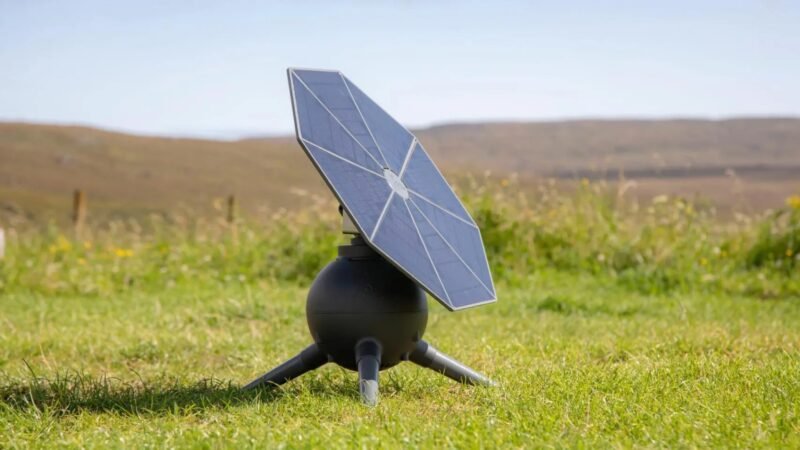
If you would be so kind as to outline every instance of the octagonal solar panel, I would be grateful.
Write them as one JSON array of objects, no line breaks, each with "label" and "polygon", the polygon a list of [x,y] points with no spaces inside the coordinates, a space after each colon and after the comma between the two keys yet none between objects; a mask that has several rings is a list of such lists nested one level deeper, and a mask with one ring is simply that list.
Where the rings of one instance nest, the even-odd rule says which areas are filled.
[{"label": "octagonal solar panel", "polygon": [[416,137],[395,120],[347,78],[337,71],[290,69],[288,73],[297,137],[299,142],[355,224],[365,241],[451,311],[495,301],[496,295],[479,229]]}]

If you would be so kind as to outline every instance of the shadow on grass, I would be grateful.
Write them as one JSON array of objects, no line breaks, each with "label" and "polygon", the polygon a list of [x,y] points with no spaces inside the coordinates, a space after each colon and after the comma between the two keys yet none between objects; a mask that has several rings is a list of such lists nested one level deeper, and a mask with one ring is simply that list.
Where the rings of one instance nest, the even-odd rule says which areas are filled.
[{"label": "shadow on grass", "polygon": [[0,385],[0,409],[6,408],[29,412],[45,412],[56,415],[69,415],[84,412],[108,412],[127,415],[157,414],[190,414],[204,410],[225,408],[243,404],[270,403],[283,397],[297,395],[304,390],[315,396],[325,397],[336,395],[358,398],[358,392],[340,383],[327,383],[323,380],[316,380],[287,388],[273,386],[246,391],[232,382],[215,379],[205,379],[189,384],[172,381],[148,381],[127,382],[105,377],[97,378],[79,374],[57,375],[52,379],[37,378]]}]

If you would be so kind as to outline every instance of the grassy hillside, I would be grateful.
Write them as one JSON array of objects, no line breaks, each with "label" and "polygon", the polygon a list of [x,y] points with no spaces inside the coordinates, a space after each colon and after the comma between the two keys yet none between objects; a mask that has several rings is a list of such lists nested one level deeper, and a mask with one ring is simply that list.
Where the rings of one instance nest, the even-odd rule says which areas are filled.
[{"label": "grassy hillside", "polygon": [[[633,194],[645,198],[664,193],[708,197],[723,208],[760,209],[781,205],[785,197],[800,190],[800,119],[740,119],[721,121],[683,120],[661,121],[581,121],[546,123],[500,123],[438,126],[418,132],[421,140],[455,183],[467,176],[491,171],[498,180],[517,173],[522,191],[533,190],[538,179],[549,177],[565,180],[564,186],[577,179],[618,178],[622,168]],[[6,123],[0,123],[0,221],[20,216],[40,222],[68,219],[72,191],[78,187],[88,193],[91,214],[96,218],[142,216],[145,212],[172,210],[183,204],[200,211],[211,208],[215,200],[236,193],[246,214],[267,216],[277,208],[305,206],[315,202],[315,194],[329,200],[329,194],[293,138],[248,139],[236,142],[136,136],[88,128]]]},{"label": "grassy hillside", "polygon": [[72,190],[79,187],[88,193],[92,211],[118,215],[173,208],[182,203],[195,207],[210,205],[213,199],[235,193],[243,200],[245,209],[265,205],[290,205],[302,190],[323,191],[324,186],[293,139],[273,139],[268,144],[257,142],[227,142],[204,140],[142,137],[87,128],[13,124],[0,124],[0,203],[4,209],[23,211],[36,217],[60,210],[60,215],[67,216]]},{"label": "grassy hillside", "polygon": [[548,176],[569,176],[575,174],[597,177],[608,171],[614,177],[620,167],[633,176],[656,176],[673,177],[716,174],[722,175],[727,168],[745,172],[760,168],[767,169],[782,168],[800,174],[800,119],[775,119],[690,120],[595,120],[533,123],[500,123],[445,125],[422,130],[420,139],[443,160],[465,167],[475,166],[502,172],[514,171],[535,173]]},{"label": "grassy hillside", "polygon": [[709,199],[720,209],[752,212],[780,206],[787,194],[800,192],[800,119],[748,119],[715,120],[595,120],[533,123],[504,123],[445,125],[422,131],[420,137],[427,147],[456,172],[490,170],[499,174],[514,172],[567,180],[588,179],[618,180],[622,177],[633,182],[624,184],[634,196],[644,199],[666,194]]}]

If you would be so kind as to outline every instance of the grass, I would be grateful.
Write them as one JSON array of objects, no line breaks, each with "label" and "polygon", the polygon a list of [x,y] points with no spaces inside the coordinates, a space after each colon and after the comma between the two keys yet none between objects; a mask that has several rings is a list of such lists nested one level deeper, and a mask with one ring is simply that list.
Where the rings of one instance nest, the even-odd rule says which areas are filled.
[{"label": "grass", "polygon": [[[469,198],[473,212],[483,228],[498,287],[499,303],[454,314],[433,303],[426,338],[444,351],[497,380],[499,388],[462,386],[431,372],[406,363],[381,374],[381,402],[374,410],[359,404],[355,374],[330,365],[272,391],[242,393],[237,387],[302,349],[310,340],[304,322],[304,299],[308,280],[330,257],[338,237],[331,217],[319,218],[316,210],[292,216],[292,227],[240,223],[235,239],[223,223],[173,220],[143,224],[119,223],[97,228],[76,240],[55,229],[17,229],[10,233],[8,257],[0,267],[0,447],[475,447],[800,447],[800,306],[797,285],[795,199],[780,211],[724,223],[698,205],[673,197],[638,206],[589,183],[569,197],[544,189],[536,199],[516,199],[512,185],[499,190],[475,190]],[[278,271],[274,268],[290,260],[302,261]]]},{"label": "grass", "polygon": [[800,445],[800,380],[800,314],[797,301],[770,301],[702,295],[649,296],[627,292],[594,277],[545,272],[529,276],[527,289],[499,287],[502,303],[454,315],[433,306],[427,337],[441,348],[495,378],[501,386],[493,389],[466,387],[407,364],[382,373],[382,401],[374,411],[359,405],[355,375],[331,365],[272,392],[242,393],[236,387],[298,351],[309,341],[303,319],[303,287],[285,285],[184,289],[158,296],[128,293],[99,301],[81,296],[10,295],[3,298],[2,383],[0,390],[0,431],[5,447],[32,446],[257,446],[261,447],[440,446],[696,446],[791,447]]}]

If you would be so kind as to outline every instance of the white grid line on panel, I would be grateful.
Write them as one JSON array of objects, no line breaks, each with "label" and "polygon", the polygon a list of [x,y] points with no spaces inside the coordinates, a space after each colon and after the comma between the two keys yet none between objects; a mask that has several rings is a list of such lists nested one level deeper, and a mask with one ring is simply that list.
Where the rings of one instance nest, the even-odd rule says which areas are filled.
[{"label": "white grid line on panel", "polygon": [[412,213],[408,205],[408,201],[404,199],[404,204],[408,212],[421,243],[429,260],[439,282],[446,297],[446,301],[452,306],[448,291],[441,278],[436,268],[436,264],[431,255],[427,247]]},{"label": "white grid line on panel", "polygon": [[360,165],[342,156],[311,141],[306,139],[302,138],[303,142],[312,145],[317,148],[324,152],[345,162],[353,166],[368,172],[385,180],[384,176],[370,169]]},{"label": "white grid line on panel", "polygon": [[409,192],[442,211],[447,214],[464,223],[474,228],[478,229],[477,225],[473,223],[466,220],[445,208],[439,205],[428,198],[422,195],[415,191],[410,189],[406,185],[406,188]]},{"label": "white grid line on panel", "polygon": [[370,235],[370,241],[373,241],[376,234],[385,216],[389,206],[394,196],[395,192],[396,191],[392,191],[376,223],[375,227]]},{"label": "white grid line on panel", "polygon": [[348,83],[344,76],[340,72],[339,74],[344,85],[347,90],[349,95],[365,126],[371,138],[375,144],[381,156],[384,161],[384,167],[388,168],[388,162],[385,157],[380,146],[374,136],[369,125],[359,107],[348,85]]},{"label": "white grid line on panel", "polygon": [[420,213],[448,247],[456,256],[459,260],[488,293],[494,298],[495,296],[494,292],[486,286],[483,282],[475,273],[470,267],[462,258],[451,244],[447,240],[441,233],[433,224],[430,220],[422,211],[416,204],[412,198],[411,202],[414,206]]},{"label": "white grid line on panel", "polygon": [[[405,132],[413,138],[415,137],[408,129],[393,117],[379,104],[373,100],[368,96],[367,96],[378,109],[379,109],[388,117],[394,122],[398,124]],[[354,83],[345,77],[350,83],[357,87]]]},{"label": "white grid line on panel", "polygon": [[[423,153],[428,159],[433,167],[436,171],[453,196],[458,202],[462,207],[467,215],[471,220],[474,220],[464,206],[450,184],[449,184],[439,168],[433,161],[428,154],[423,145],[419,143],[421,149]],[[440,206],[431,202],[429,202],[436,206]],[[474,223],[473,226],[477,227]]]},{"label": "white grid line on panel", "polygon": [[417,140],[414,136],[410,145],[400,171],[397,175],[401,180],[404,173],[411,158],[412,154],[416,148]]},{"label": "white grid line on panel", "polygon": [[296,74],[294,74],[295,78],[300,82],[317,101],[331,116],[361,149],[376,163],[379,168],[384,166],[365,148],[339,120],[321,100],[317,96],[303,80]]}]

